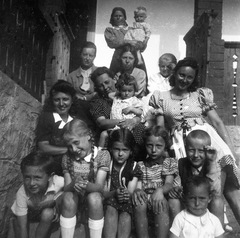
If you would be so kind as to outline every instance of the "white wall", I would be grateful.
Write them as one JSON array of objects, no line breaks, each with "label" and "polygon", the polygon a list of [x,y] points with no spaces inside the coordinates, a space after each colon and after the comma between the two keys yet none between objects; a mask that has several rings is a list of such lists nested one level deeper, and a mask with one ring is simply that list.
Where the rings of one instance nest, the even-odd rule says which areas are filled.
[{"label": "white wall", "polygon": [[[152,34],[148,43],[148,47],[143,54],[149,75],[158,71],[157,61],[160,55],[167,52],[175,54],[178,60],[183,58],[185,55],[186,47],[183,38],[193,24],[194,8],[194,0],[97,0],[96,28],[95,41],[98,49],[97,56],[94,63],[98,66],[109,66],[113,52],[113,50],[107,47],[103,34],[106,27],[110,26],[109,22],[112,9],[117,6],[123,7],[126,11],[128,24],[131,26],[134,20],[133,13],[136,7],[141,5],[146,7],[148,11],[148,16],[147,21],[151,24]],[[222,38],[227,41],[240,41],[240,0],[223,0],[223,21]]]},{"label": "white wall", "polygon": [[222,33],[222,39],[224,39],[226,41],[240,41],[240,0],[223,0],[223,21],[222,26],[223,24]]},{"label": "white wall", "polygon": [[146,6],[148,13],[147,21],[150,22],[152,34],[148,43],[148,47],[143,54],[144,59],[146,63],[148,74],[158,72],[158,59],[160,55],[167,52],[172,53],[179,59],[182,59],[185,55],[186,47],[183,38],[184,36],[193,25],[194,5],[194,0],[121,0],[98,0],[97,5],[96,31],[95,40],[98,50],[95,62],[96,66],[109,66],[113,52],[107,45],[104,38],[104,31],[106,27],[110,26],[109,20],[113,8],[119,6],[125,8],[127,15],[127,21],[130,26],[134,20],[133,16],[133,12],[137,6]]}]

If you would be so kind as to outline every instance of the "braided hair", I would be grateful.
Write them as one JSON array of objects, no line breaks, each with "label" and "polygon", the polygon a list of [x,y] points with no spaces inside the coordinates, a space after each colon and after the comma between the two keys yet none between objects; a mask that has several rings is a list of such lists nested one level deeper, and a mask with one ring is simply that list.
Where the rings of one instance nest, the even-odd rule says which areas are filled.
[{"label": "braided hair", "polygon": [[[109,149],[110,152],[115,142],[120,142],[124,144],[129,150],[130,148],[131,153],[129,157],[126,162],[125,166],[122,172],[121,178],[125,177],[126,179],[126,181],[130,181],[133,179],[133,175],[134,159],[134,153],[133,155],[135,144],[135,140],[132,133],[129,129],[124,128],[120,128],[122,129],[115,130],[110,134],[109,145],[108,143]],[[122,182],[121,180],[120,183]]]},{"label": "braided hair", "polygon": [[66,124],[64,128],[64,132],[63,137],[65,141],[68,141],[71,136],[72,135],[76,135],[80,137],[87,136],[89,136],[90,137],[89,142],[91,145],[91,152],[90,167],[90,171],[88,177],[88,181],[93,182],[94,182],[94,144],[95,146],[94,137],[92,132],[89,128],[85,122],[79,119],[73,119],[72,121]]}]

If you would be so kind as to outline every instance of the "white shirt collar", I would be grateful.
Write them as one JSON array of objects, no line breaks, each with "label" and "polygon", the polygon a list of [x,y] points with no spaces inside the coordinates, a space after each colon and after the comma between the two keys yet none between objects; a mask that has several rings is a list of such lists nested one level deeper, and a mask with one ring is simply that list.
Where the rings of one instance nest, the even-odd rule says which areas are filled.
[{"label": "white shirt collar", "polygon": [[[84,160],[89,163],[91,159],[92,153],[91,153],[85,157]],[[96,157],[98,152],[98,148],[94,146],[94,153],[93,151],[94,155],[94,159]]]},{"label": "white shirt collar", "polygon": [[49,182],[48,187],[45,193],[45,195],[50,192],[55,191],[55,185],[53,180],[53,176],[52,175],[49,179]]},{"label": "white shirt collar", "polygon": [[69,122],[73,120],[73,119],[69,114],[67,121],[68,122],[64,122],[58,113],[54,112],[53,114],[54,120],[55,123],[61,121],[61,122],[58,128],[61,129]]}]

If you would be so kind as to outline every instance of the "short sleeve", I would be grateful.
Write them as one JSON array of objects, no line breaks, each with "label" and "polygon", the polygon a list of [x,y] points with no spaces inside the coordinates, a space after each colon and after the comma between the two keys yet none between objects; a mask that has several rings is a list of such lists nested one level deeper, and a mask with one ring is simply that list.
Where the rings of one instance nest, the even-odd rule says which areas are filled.
[{"label": "short sleeve", "polygon": [[110,171],[110,164],[111,158],[110,154],[108,150],[99,150],[98,152],[97,159],[97,163],[98,169],[104,170],[106,172]]},{"label": "short sleeve", "polygon": [[166,158],[163,163],[163,175],[174,175],[178,174],[178,163],[177,159],[173,158]]},{"label": "short sleeve", "polygon": [[137,177],[139,181],[142,177],[143,173],[141,169],[139,164],[137,163],[135,166],[134,170],[133,171],[133,177]]},{"label": "short sleeve", "polygon": [[17,216],[22,216],[27,215],[28,211],[28,203],[27,205],[28,198],[25,192],[24,186],[22,185],[17,192],[16,196],[16,200],[14,202],[11,208],[12,212]]},{"label": "short sleeve", "polygon": [[162,116],[163,112],[163,99],[161,95],[161,92],[159,91],[154,91],[153,95],[150,98],[149,102],[149,106],[151,106],[159,113],[157,114],[161,114]]},{"label": "short sleeve", "polygon": [[200,88],[199,90],[198,88],[199,97],[199,101],[201,106],[203,110],[203,114],[205,114],[209,111],[217,108],[217,106],[214,102],[214,98],[212,90],[208,88]]},{"label": "short sleeve", "polygon": [[181,180],[179,175],[178,164],[178,160],[175,158],[166,158],[163,163],[163,172],[162,174],[163,176],[172,175],[174,176],[173,186],[175,187],[176,186],[181,186]]},{"label": "short sleeve", "polygon": [[180,213],[175,216],[177,217],[175,217],[171,227],[170,229],[170,233],[171,231],[175,236],[179,237],[181,233],[182,229],[183,220],[180,218],[182,218],[182,214],[180,211]]}]

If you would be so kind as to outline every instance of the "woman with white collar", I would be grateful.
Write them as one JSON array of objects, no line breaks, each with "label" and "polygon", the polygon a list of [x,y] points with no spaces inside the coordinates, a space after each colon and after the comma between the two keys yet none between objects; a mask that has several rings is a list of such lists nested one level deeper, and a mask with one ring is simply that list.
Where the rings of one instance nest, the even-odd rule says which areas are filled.
[{"label": "woman with white collar", "polygon": [[[112,11],[110,19],[110,23],[113,27],[108,27],[106,28],[104,33],[105,39],[109,48],[114,49],[115,49],[112,59],[110,67],[110,70],[115,74],[120,71],[120,57],[121,47],[125,45],[125,44],[129,44],[135,47],[136,50],[140,50],[141,52],[145,50],[146,46],[143,42],[134,40],[128,40],[124,39],[124,37],[127,32],[129,28],[127,23],[126,20],[127,18],[125,9],[124,9],[120,7],[115,7]],[[146,69],[145,62],[143,65],[139,65],[139,68],[143,69],[146,73]],[[144,61],[142,57],[143,63]]]},{"label": "woman with white collar", "polygon": [[39,151],[53,156],[55,163],[55,173],[62,176],[62,166],[61,168],[62,156],[68,151],[67,147],[64,142],[62,136],[64,131],[62,130],[66,123],[70,122],[74,118],[70,115],[73,115],[73,109],[72,105],[76,94],[75,90],[72,85],[68,82],[64,80],[58,80],[52,87],[50,90],[49,97],[46,101],[42,112],[39,118],[37,128],[36,134],[37,138],[37,144]]}]

